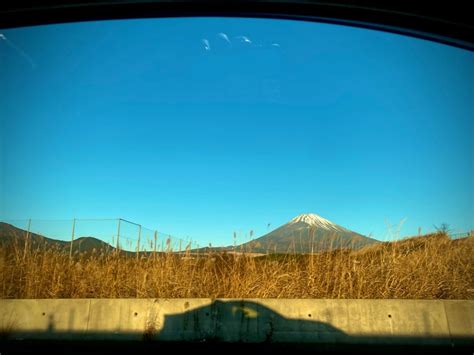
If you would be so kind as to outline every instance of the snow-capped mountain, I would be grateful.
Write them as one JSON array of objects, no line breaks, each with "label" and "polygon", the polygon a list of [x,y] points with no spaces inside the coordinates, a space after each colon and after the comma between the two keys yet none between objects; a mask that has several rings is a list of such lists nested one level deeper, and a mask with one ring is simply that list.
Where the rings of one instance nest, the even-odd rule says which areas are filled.
[{"label": "snow-capped mountain", "polygon": [[315,214],[301,214],[291,220],[288,224],[305,223],[309,225],[309,226],[321,228],[328,230],[332,230],[344,232],[348,232],[348,230],[333,223],[326,219],[319,216]]},{"label": "snow-capped mountain", "polygon": [[337,249],[343,248],[356,249],[379,242],[375,239],[369,238],[338,225],[326,219],[315,214],[301,214],[278,228],[259,238],[238,246],[237,249],[249,250],[255,252],[270,253],[274,252],[279,253],[293,252],[300,253],[307,253]]}]

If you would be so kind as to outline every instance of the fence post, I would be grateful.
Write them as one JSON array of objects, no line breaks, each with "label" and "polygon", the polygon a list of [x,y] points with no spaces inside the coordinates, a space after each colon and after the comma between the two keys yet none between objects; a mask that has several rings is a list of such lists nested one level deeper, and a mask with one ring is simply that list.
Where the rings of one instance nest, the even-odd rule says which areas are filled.
[{"label": "fence post", "polygon": [[136,255],[137,261],[139,257],[140,247],[141,231],[142,227],[143,226],[139,225],[138,236],[137,247],[137,251]]},{"label": "fence post", "polygon": [[157,239],[157,233],[158,233],[155,229],[154,236],[154,258],[156,261],[156,255]]},{"label": "fence post", "polygon": [[119,244],[120,232],[121,222],[121,218],[119,218],[118,221],[117,239],[116,248],[116,252],[118,253],[120,249],[118,248],[120,247]]},{"label": "fence post", "polygon": [[28,221],[27,235],[26,236],[24,250],[24,254],[23,259],[27,258],[26,257],[27,250],[28,248],[30,232],[31,224],[31,217]]},{"label": "fence post", "polygon": [[72,259],[73,244],[75,235],[75,230],[76,218],[74,218],[73,221],[72,230],[71,241],[70,245],[69,258]]}]

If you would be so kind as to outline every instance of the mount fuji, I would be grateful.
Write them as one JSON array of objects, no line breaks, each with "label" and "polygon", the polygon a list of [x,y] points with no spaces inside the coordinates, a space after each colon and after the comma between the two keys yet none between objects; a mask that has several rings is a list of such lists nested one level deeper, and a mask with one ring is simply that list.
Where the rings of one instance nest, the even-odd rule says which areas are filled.
[{"label": "mount fuji", "polygon": [[235,248],[238,250],[246,250],[258,253],[308,253],[338,249],[358,249],[371,244],[380,243],[376,240],[362,235],[345,228],[315,214],[301,214],[291,220],[287,223],[261,237],[240,245]]}]

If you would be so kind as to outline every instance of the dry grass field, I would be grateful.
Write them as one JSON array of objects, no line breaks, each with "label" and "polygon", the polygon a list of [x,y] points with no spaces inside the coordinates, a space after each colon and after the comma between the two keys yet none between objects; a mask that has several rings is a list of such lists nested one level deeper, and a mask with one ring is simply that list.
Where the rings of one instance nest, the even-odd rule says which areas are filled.
[{"label": "dry grass field", "polygon": [[269,298],[421,299],[474,299],[474,237],[452,240],[446,235],[440,233],[379,244],[356,251],[338,250],[310,255],[286,254],[258,256],[241,254],[211,253],[197,256],[191,252],[133,256],[113,253],[76,254],[71,260],[65,251],[55,250],[33,249],[27,250],[19,245],[0,250],[0,298],[182,298],[186,297]]}]

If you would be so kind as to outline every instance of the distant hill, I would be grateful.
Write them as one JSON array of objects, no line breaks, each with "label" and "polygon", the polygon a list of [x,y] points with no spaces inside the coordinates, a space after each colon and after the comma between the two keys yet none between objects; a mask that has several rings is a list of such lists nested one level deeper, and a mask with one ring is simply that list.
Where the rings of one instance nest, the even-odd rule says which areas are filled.
[{"label": "distant hill", "polygon": [[[27,231],[4,222],[0,222],[0,247],[7,248],[11,248],[15,246],[24,247],[27,235]],[[90,252],[95,249],[97,251],[111,251],[116,249],[105,242],[93,237],[81,237],[74,240],[73,245],[73,252]],[[34,233],[29,233],[29,245],[34,248],[47,249],[51,249],[53,248],[63,250],[69,252],[71,242],[69,242],[53,239]]]},{"label": "distant hill", "polygon": [[[221,247],[208,247],[192,250],[192,252],[231,252],[235,253],[244,252],[250,252],[258,254],[277,253],[308,253],[339,249],[359,249],[366,246],[376,244],[381,242],[347,229],[329,221],[315,214],[301,214],[284,225],[259,238],[237,246]],[[11,247],[15,245],[24,246],[27,232],[10,224],[0,222],[0,247]],[[74,240],[73,247],[73,252],[87,253],[93,250],[110,252],[116,249],[112,246],[94,237],[81,237]],[[31,246],[39,248],[57,248],[69,252],[70,242],[52,239],[30,232],[29,241]],[[134,252],[124,252],[129,255]]]},{"label": "distant hill", "polygon": [[261,237],[236,247],[235,249],[242,251],[250,251],[256,253],[307,253],[324,251],[338,249],[359,249],[366,246],[376,244],[381,242],[347,229],[329,221],[315,214],[301,214],[282,226]]},{"label": "distant hill", "polygon": [[[15,244],[23,246],[26,240],[27,235],[27,231],[4,222],[0,222],[0,246],[5,247],[13,246]],[[35,233],[29,233],[29,241],[31,245],[53,247],[58,247],[62,248],[68,246],[69,244],[68,242],[51,239]]]}]

